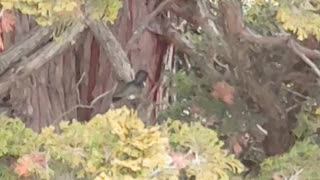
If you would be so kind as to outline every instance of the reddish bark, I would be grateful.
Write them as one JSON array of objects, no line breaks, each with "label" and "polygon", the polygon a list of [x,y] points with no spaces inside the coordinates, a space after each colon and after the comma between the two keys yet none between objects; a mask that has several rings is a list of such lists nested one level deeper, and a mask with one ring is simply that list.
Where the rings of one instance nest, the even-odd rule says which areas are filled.
[{"label": "reddish bark", "polygon": [[[112,74],[112,69],[108,60],[105,52],[93,38],[92,33],[84,33],[81,40],[77,44],[62,55],[56,58],[45,65],[28,77],[16,83],[10,91],[12,104],[16,115],[26,122],[28,126],[37,131],[42,127],[58,122],[62,119],[71,119],[76,118],[85,121],[97,113],[105,112],[109,107],[110,103],[110,95],[103,98],[95,105],[93,109],[78,109],[62,116],[66,112],[79,103],[86,105],[99,95],[113,87],[116,80]],[[135,48],[128,52],[128,56],[134,70],[144,69],[149,72],[151,79],[148,83],[149,90],[159,78],[161,65],[164,54],[167,48],[167,43],[163,42],[159,37],[145,30],[135,45]],[[120,12],[117,20],[114,26],[112,26],[113,32],[123,48],[126,46],[128,41],[131,37],[134,30],[146,16],[152,12],[159,1],[142,0],[138,1],[129,0],[124,2],[124,7]],[[30,27],[35,24],[23,15],[18,15],[15,33],[15,41],[20,40],[24,35],[30,31]],[[77,90],[79,93],[80,103],[77,98]],[[84,73],[86,75],[78,82]],[[149,97],[156,97],[154,95]]]}]

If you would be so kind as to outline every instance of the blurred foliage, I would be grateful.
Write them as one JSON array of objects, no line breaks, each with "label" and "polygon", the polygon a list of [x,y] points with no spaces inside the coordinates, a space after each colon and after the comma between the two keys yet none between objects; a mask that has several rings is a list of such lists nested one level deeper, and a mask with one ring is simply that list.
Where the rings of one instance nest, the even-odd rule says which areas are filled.
[{"label": "blurred foliage", "polygon": [[196,93],[197,81],[198,80],[192,72],[191,71],[188,75],[186,72],[187,71],[178,71],[176,74],[171,76],[172,80],[172,83],[174,88],[169,91],[171,91],[170,94],[176,94],[178,102],[179,101],[186,99],[190,100],[192,96]]},{"label": "blurred foliage", "polygon": [[250,111],[246,105],[246,102],[241,99],[237,94],[234,100],[234,105],[228,105],[216,98],[212,94],[214,81],[210,81],[206,76],[199,75],[192,70],[187,72],[185,70],[181,70],[174,74],[170,75],[170,83],[167,84],[170,90],[170,95],[177,98],[172,101],[169,107],[160,113],[159,118],[162,122],[168,118],[180,119],[186,122],[199,122],[208,127],[213,128],[221,135],[229,135],[238,132],[244,131],[250,128],[256,128],[256,124],[263,124],[267,119],[260,113]]},{"label": "blurred foliage", "polygon": [[92,0],[88,1],[89,6],[88,7],[88,11],[91,12],[91,17],[95,19],[99,19],[112,23],[116,20],[118,13],[119,10],[122,6],[122,1],[120,0]]},{"label": "blurred foliage", "polygon": [[314,103],[312,99],[305,101],[302,106],[301,111],[296,115],[297,119],[297,124],[293,132],[299,140],[302,140],[308,138],[317,133],[317,132],[320,127],[320,117],[319,110],[320,110],[319,106],[314,106]]},{"label": "blurred foliage", "polygon": [[235,160],[233,156],[228,156],[227,151],[222,149],[223,142],[219,140],[216,132],[207,128],[203,127],[200,123],[191,123],[190,125],[176,121],[168,120],[165,125],[165,129],[169,134],[170,143],[174,149],[174,151],[189,153],[194,155],[195,157],[194,163],[193,163],[186,169],[186,173],[189,178],[194,177],[197,179],[208,179],[210,176],[210,179],[228,179],[229,177],[228,172],[238,173],[243,171],[243,165],[237,160]]},{"label": "blurred foliage", "polygon": [[317,168],[315,161],[320,158],[319,154],[320,150],[319,144],[320,144],[319,130],[320,124],[320,109],[316,99],[312,99],[310,98],[303,102],[301,108],[300,112],[296,116],[297,120],[295,128],[292,131],[297,139],[295,144],[290,151],[284,154],[271,157],[265,160],[264,161],[261,166],[262,168],[259,179],[270,179],[274,175],[281,176],[288,179],[292,178],[301,179],[318,179],[320,174]]},{"label": "blurred foliage", "polygon": [[263,0],[245,0],[244,3],[245,9],[246,21],[253,26],[257,30],[261,33],[267,35],[271,33],[269,32],[279,31],[278,22],[283,29],[296,35],[299,40],[303,40],[307,38],[311,35],[316,37],[320,41],[320,18],[319,14],[320,6],[320,2],[316,0]]},{"label": "blurred foliage", "polygon": [[320,177],[320,173],[318,167],[317,161],[320,157],[320,150],[319,146],[311,143],[307,140],[301,142],[297,142],[293,148],[288,153],[281,155],[272,157],[265,160],[262,164],[262,169],[260,175],[257,179],[271,179],[272,175],[276,173],[283,176],[288,178],[298,173],[301,169],[303,171],[298,175],[297,179],[317,179]]},{"label": "blurred foliage", "polygon": [[84,16],[81,11],[82,6],[86,6],[86,10],[92,18],[105,20],[105,21],[113,23],[117,16],[119,10],[122,6],[122,2],[119,0],[92,0],[88,1],[74,0],[65,0],[61,1],[51,0],[42,1],[36,0],[22,0],[18,1],[14,0],[7,0],[5,1],[0,1],[0,5],[5,9],[12,9],[12,8],[20,10],[24,14],[33,16],[38,24],[41,26],[49,26],[57,23],[66,22],[79,19],[79,18]]},{"label": "blurred foliage", "polygon": [[10,169],[9,165],[4,163],[3,161],[0,161],[0,179],[11,180],[16,180],[18,178],[14,173],[12,169]]},{"label": "blurred foliage", "polygon": [[160,113],[159,117],[161,120],[165,120],[168,118],[178,119],[182,119],[189,122],[194,121],[198,122],[205,119],[209,119],[213,115],[219,118],[221,118],[226,115],[227,107],[224,103],[210,95],[211,89],[212,91],[210,82],[205,77],[201,77],[197,75],[194,71],[187,72],[183,70],[179,70],[176,74],[170,74],[170,83],[166,84],[170,87],[170,95],[176,98],[168,108],[164,111]]},{"label": "blurred foliage", "polygon": [[26,128],[24,124],[18,119],[9,119],[5,117],[1,116],[0,119],[1,124],[0,129],[0,157],[7,156],[16,156],[27,153],[32,152],[30,151],[38,145],[35,142],[35,141],[37,137],[35,133],[30,129]]},{"label": "blurred foliage", "polygon": [[228,179],[229,173],[240,173],[243,169],[243,165],[232,156],[227,155],[226,151],[222,149],[223,143],[219,141],[215,132],[202,126],[198,123],[189,125],[178,121],[169,121],[161,127],[157,126],[146,128],[143,123],[138,117],[136,112],[124,107],[119,109],[111,110],[104,114],[100,114],[93,117],[88,123],[83,124],[75,120],[72,123],[64,121],[60,123],[59,133],[58,134],[52,126],[42,129],[41,133],[37,134],[25,127],[21,121],[4,117],[0,119],[2,125],[0,129],[2,150],[1,159],[12,157],[14,161],[9,161],[0,166],[0,177],[3,179],[18,179],[17,174],[21,177],[33,177],[39,179],[52,179],[56,177],[60,177],[65,174],[75,175],[73,179],[112,179],[116,178],[125,179],[165,179],[169,177],[174,179],[178,179],[179,173],[179,169],[171,166],[173,157],[170,156],[171,149],[180,153],[190,152],[196,155],[186,168],[188,176],[215,178]]},{"label": "blurred foliage", "polygon": [[253,4],[244,4],[245,16],[245,22],[252,28],[260,34],[263,35],[272,35],[277,32],[279,32],[279,24],[277,24],[276,16],[278,8],[278,6],[271,1],[253,1]]},{"label": "blurred foliage", "polygon": [[[70,26],[77,21],[82,21],[86,15],[94,19],[99,19],[103,20],[112,24],[116,19],[118,14],[118,10],[122,7],[122,2],[119,0],[92,0],[88,1],[74,0],[66,0],[62,1],[48,0],[44,1],[32,0],[23,0],[19,1],[11,0],[5,1],[0,1],[0,5],[5,9],[15,9],[19,10],[22,14],[29,15],[35,18],[38,25],[43,26],[52,26],[54,31],[53,36],[55,40],[59,41],[63,40],[60,35]],[[85,6],[87,14],[83,14],[82,10]]]}]

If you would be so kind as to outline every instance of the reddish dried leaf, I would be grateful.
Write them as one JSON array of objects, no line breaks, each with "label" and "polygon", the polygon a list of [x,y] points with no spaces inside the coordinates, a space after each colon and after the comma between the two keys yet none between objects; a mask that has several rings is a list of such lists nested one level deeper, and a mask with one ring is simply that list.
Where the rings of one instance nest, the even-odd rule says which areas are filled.
[{"label": "reddish dried leaf", "polygon": [[233,153],[238,156],[241,156],[241,154],[245,153],[248,149],[253,140],[251,135],[249,133],[245,132],[243,133],[241,133],[235,134],[229,137],[226,142],[228,145],[228,147],[229,151]]},{"label": "reddish dried leaf", "polygon": [[233,104],[233,102],[235,90],[234,88],[224,81],[223,81],[216,83],[213,88],[211,95],[221,100],[227,104],[229,105]]},{"label": "reddish dried leaf", "polygon": [[45,167],[46,165],[46,159],[44,155],[42,154],[34,153],[30,155],[25,155],[19,159],[17,163],[16,162],[14,171],[20,176],[27,177],[29,174],[29,170],[28,168],[33,165],[39,166],[41,167]]},{"label": "reddish dried leaf", "polygon": [[243,151],[243,150],[242,146],[238,143],[235,143],[233,146],[233,151],[236,155],[240,155]]},{"label": "reddish dried leaf", "polygon": [[173,163],[175,167],[175,168],[180,169],[182,169],[186,167],[188,163],[188,162],[187,158],[186,160],[183,154],[177,153],[172,153],[171,156]]},{"label": "reddish dried leaf", "polygon": [[195,158],[193,154],[185,154],[177,152],[173,152],[169,149],[168,148],[168,153],[171,158],[172,162],[171,162],[174,167],[174,168],[178,169],[182,169],[186,167],[190,162],[191,160]]},{"label": "reddish dried leaf", "polygon": [[31,157],[27,157],[29,156],[25,157],[22,157],[15,166],[15,170],[14,170],[19,176],[23,176],[25,177],[29,175],[29,171],[28,167],[33,164]]}]

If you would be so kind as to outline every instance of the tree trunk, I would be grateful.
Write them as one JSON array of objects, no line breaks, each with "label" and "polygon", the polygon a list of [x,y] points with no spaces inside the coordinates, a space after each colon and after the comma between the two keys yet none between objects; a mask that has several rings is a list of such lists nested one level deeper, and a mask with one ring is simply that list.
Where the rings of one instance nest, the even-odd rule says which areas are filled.
[{"label": "tree trunk", "polygon": [[[74,108],[78,105],[89,105],[91,101],[101,94],[113,88],[118,79],[114,74],[110,58],[115,55],[105,53],[103,41],[96,39],[90,31],[84,31],[74,44],[57,56],[49,60],[38,69],[32,72],[32,74],[20,79],[12,85],[9,92],[10,96],[10,103],[12,104],[15,115],[23,120],[28,126],[37,131],[50,124],[55,124],[63,120],[69,120],[75,118],[81,120],[87,120],[97,113],[102,113],[109,109],[111,98],[111,93],[102,98],[90,108]],[[153,85],[159,78],[159,74],[163,57],[168,47],[166,43],[161,41],[159,37],[147,31],[145,31],[136,43],[135,48],[129,51],[127,55],[132,67],[135,71],[142,69],[147,70],[151,78],[147,83],[149,90]],[[125,0],[116,22],[111,28],[111,30],[122,47],[125,48],[134,31],[149,13],[153,11],[158,2],[155,0],[143,0],[139,1]],[[14,35],[15,42],[19,42],[35,25],[27,16],[19,14]],[[129,69],[125,66],[123,70],[126,74]],[[156,95],[150,95],[152,101]],[[125,53],[120,56],[124,57]],[[152,93],[156,94],[157,90]]]}]

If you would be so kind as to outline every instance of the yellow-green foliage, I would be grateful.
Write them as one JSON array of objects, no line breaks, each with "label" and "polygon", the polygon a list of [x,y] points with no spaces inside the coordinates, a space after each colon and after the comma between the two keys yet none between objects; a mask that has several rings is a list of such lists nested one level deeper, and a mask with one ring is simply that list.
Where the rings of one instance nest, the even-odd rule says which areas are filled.
[{"label": "yellow-green foliage", "polygon": [[113,23],[114,21],[117,17],[118,10],[122,7],[122,1],[118,0],[90,0],[89,3],[90,1],[89,11],[92,12],[90,16],[96,19],[102,19],[109,22]]},{"label": "yellow-green foliage", "polygon": [[145,128],[143,123],[137,116],[137,114],[124,107],[125,108],[110,111],[103,115],[96,115],[91,121],[85,125],[75,121],[69,125],[65,122],[60,125],[62,132],[60,135],[54,133],[54,127],[45,128],[39,136],[39,141],[43,143],[42,146],[46,151],[50,152],[53,158],[58,159],[69,165],[73,169],[80,169],[78,173],[79,177],[89,177],[105,170],[110,177],[117,177],[124,176],[134,177],[138,176],[143,177],[149,175],[154,168],[164,165],[165,155],[165,149],[167,142],[166,138],[162,137],[157,127],[149,128]]},{"label": "yellow-green foliage", "polygon": [[319,166],[318,161],[320,157],[320,149],[318,145],[313,144],[308,141],[304,141],[296,143],[294,147],[287,153],[283,155],[272,157],[265,160],[262,164],[262,168],[260,176],[256,179],[271,179],[272,175],[277,173],[286,177],[295,175],[298,171],[302,170],[297,179],[319,179],[320,175]]},{"label": "yellow-green foliage", "polygon": [[165,165],[166,151],[165,151],[168,144],[168,141],[166,137],[161,137],[161,132],[159,131],[159,127],[145,128],[143,123],[137,116],[137,112],[130,112],[127,108],[123,108],[113,111],[109,111],[106,115],[106,117],[109,121],[112,133],[116,135],[118,139],[118,143],[112,154],[113,160],[111,161],[112,167],[112,173],[114,177],[119,177],[120,174],[125,175],[129,174],[135,177],[139,175],[141,177],[148,177],[155,168],[160,168]]},{"label": "yellow-green foliage", "polygon": [[[10,156],[16,157],[20,163],[19,167],[21,172],[25,166],[23,162],[25,157],[31,157],[34,152],[37,157],[46,157],[47,166],[32,165],[28,165],[29,170],[28,175],[37,175],[37,179],[46,179],[65,174],[65,173],[74,174],[79,178],[92,179],[95,177],[98,179],[178,179],[178,169],[171,168],[168,163],[170,159],[168,151],[170,149],[180,153],[191,152],[196,155],[194,159],[186,168],[188,176],[194,175],[199,179],[229,179],[228,173],[242,172],[242,165],[231,156],[227,155],[225,151],[221,149],[222,143],[219,141],[215,132],[204,127],[199,124],[184,124],[177,121],[170,121],[161,127],[154,127],[146,128],[143,123],[138,117],[136,112],[124,107],[119,109],[111,110],[104,114],[97,115],[91,119],[89,123],[84,124],[74,121],[72,123],[66,122],[60,122],[59,133],[55,132],[55,128],[51,126],[43,129],[39,135],[29,129],[25,128],[21,121],[2,117],[0,120],[0,133],[1,137],[0,159]],[[5,178],[9,177],[10,173],[8,167],[0,167],[1,174],[7,174]]]},{"label": "yellow-green foliage", "polygon": [[0,123],[1,121],[0,130],[0,158],[4,156],[19,156],[20,154],[29,153],[36,145],[34,142],[36,138],[36,136],[34,132],[30,129],[25,128],[25,125],[18,119],[12,119],[5,117],[0,117]]},{"label": "yellow-green foliage", "polygon": [[[307,38],[309,34],[310,35],[314,35],[319,41],[320,39],[320,17],[318,13],[311,11],[308,10],[303,7],[303,4],[300,4],[296,6],[282,6],[279,10],[277,14],[277,19],[281,22],[283,27],[285,29],[294,33],[297,35],[299,40],[303,40]],[[318,11],[320,9],[318,8],[314,10]],[[296,7],[299,6],[301,7]]]},{"label": "yellow-green foliage", "polygon": [[243,165],[237,160],[232,156],[227,155],[227,151],[222,149],[223,142],[219,140],[216,132],[210,129],[204,127],[199,123],[193,123],[190,125],[183,123],[179,121],[173,121],[169,120],[164,128],[170,138],[170,143],[176,151],[181,152],[192,152],[195,156],[195,163],[193,163],[186,169],[188,177],[194,176],[198,179],[229,179],[229,172],[238,173],[243,171]]},{"label": "yellow-green foliage", "polygon": [[[62,21],[60,20],[66,21],[71,20],[75,20],[82,16],[80,8],[84,5],[81,0],[58,0],[60,1],[52,0],[18,0],[20,1],[14,0],[8,0],[4,1],[0,1],[0,4],[6,9],[11,9],[13,8],[18,9],[24,14],[30,15],[34,16],[38,24],[42,26],[49,26]],[[89,12],[92,16],[100,18],[104,17],[103,19],[112,23],[116,19],[118,11],[121,7],[121,0],[91,0],[87,2],[89,2],[91,6],[87,6],[86,12]]]},{"label": "yellow-green foliage", "polygon": [[297,35],[298,39],[301,40],[307,39],[308,35],[314,35],[320,41],[320,17],[318,13],[320,9],[320,1],[296,0],[254,0],[245,2],[250,5],[253,11],[247,15],[250,15],[249,19],[260,19],[255,16],[263,16],[257,7],[261,7],[264,8],[264,12],[266,12],[265,16],[268,16],[268,14],[272,14],[275,9],[276,11],[275,18],[282,26],[286,30],[292,32]]},{"label": "yellow-green foliage", "polygon": [[279,32],[279,28],[277,23],[276,16],[278,9],[278,5],[273,2],[275,1],[271,1],[267,2],[263,0],[257,1],[259,0],[256,0],[251,3],[253,4],[248,4],[248,2],[245,2],[243,7],[245,12],[245,20],[249,26],[262,35],[272,35],[275,33]]}]

